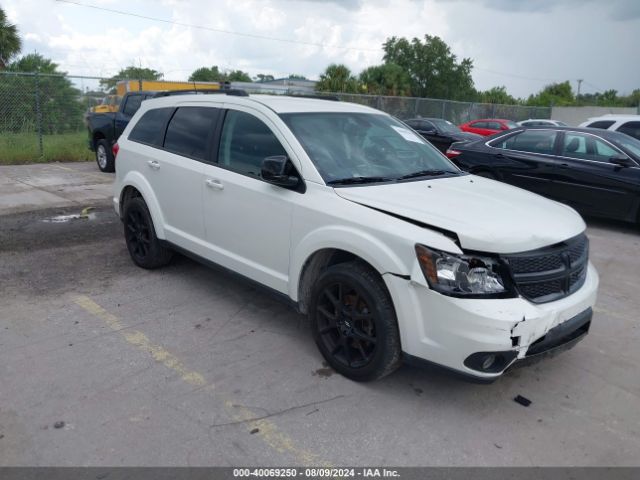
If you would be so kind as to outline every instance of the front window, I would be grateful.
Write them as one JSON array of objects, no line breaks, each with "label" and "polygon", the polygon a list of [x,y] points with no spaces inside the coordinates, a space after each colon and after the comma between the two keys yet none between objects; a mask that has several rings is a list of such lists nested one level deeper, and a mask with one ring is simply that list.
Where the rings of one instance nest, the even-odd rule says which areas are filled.
[{"label": "front window", "polygon": [[327,184],[365,183],[401,180],[405,178],[417,178],[423,176],[456,175],[462,173],[434,147],[398,121],[387,115],[345,112],[317,112],[313,113],[295,113],[281,114],[281,117],[297,138]]},{"label": "front window", "polygon": [[446,120],[438,120],[434,119],[432,121],[441,132],[448,133],[459,133],[461,130],[457,126],[450,122]]},{"label": "front window", "polygon": [[506,137],[502,137],[492,142],[490,145],[495,148],[545,154],[551,154],[553,153],[557,132],[552,130],[522,130],[524,131]]},{"label": "front window", "polygon": [[640,140],[635,138],[623,135],[617,136],[616,134],[616,138],[611,140],[615,145],[623,148],[629,151],[638,159],[640,159]]}]

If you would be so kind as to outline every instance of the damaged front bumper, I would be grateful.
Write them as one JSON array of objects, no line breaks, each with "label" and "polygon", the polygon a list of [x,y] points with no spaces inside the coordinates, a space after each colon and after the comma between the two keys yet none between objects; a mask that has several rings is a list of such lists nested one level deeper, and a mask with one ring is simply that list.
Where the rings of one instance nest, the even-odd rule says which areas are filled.
[{"label": "damaged front bumper", "polygon": [[530,363],[544,356],[548,356],[572,347],[588,333],[599,282],[596,270],[589,264],[585,283],[579,290],[564,298],[549,303],[535,304],[523,298],[489,299],[464,299],[445,296],[431,290],[416,276],[410,280],[388,275],[384,276],[396,307],[404,356],[409,363],[436,364],[473,379],[486,382],[494,380],[512,365]]}]

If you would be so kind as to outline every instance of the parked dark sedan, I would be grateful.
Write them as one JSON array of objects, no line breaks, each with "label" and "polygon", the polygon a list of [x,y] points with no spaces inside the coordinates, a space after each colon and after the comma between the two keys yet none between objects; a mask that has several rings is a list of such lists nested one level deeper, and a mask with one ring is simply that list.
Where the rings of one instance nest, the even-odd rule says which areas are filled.
[{"label": "parked dark sedan", "polygon": [[462,141],[470,141],[484,138],[480,135],[461,131],[459,127],[446,120],[438,118],[417,118],[415,119],[405,120],[404,122],[419,133],[423,137],[444,153],[453,142]]},{"label": "parked dark sedan", "polygon": [[499,180],[531,191],[570,205],[584,214],[618,219],[640,223],[640,141],[622,133],[597,129],[565,127],[521,127],[473,142],[453,144],[446,154],[462,169],[478,175]]}]

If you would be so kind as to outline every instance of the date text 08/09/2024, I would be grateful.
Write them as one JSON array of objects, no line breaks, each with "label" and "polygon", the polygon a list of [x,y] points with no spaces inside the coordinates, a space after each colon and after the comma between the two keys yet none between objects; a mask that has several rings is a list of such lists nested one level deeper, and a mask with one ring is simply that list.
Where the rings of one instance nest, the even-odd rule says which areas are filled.
[{"label": "date text 08/09/2024", "polygon": [[250,468],[237,468],[233,470],[233,476],[237,478],[246,477],[271,478],[285,477],[324,478],[355,478],[359,477],[370,478],[393,477],[398,478],[400,476],[397,470],[382,468]]}]

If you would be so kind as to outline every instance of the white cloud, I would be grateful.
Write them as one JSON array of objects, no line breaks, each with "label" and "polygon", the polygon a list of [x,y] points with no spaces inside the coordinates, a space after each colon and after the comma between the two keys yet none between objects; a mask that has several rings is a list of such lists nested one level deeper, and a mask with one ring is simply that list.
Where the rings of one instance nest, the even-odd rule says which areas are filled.
[{"label": "white cloud", "polygon": [[[303,0],[220,0],[214,3],[206,0],[165,0],[158,2],[143,0],[123,4],[114,0],[93,0],[87,3],[188,24],[255,35],[251,37],[159,22],[62,3],[31,0],[3,0],[3,6],[11,20],[17,23],[24,40],[24,54],[36,50],[60,64],[63,70],[76,74],[108,76],[131,64],[154,68],[172,79],[186,78],[197,67],[217,65],[225,69],[243,69],[251,74],[268,73],[278,76],[296,73],[316,79],[329,63],[346,63],[355,73],[382,60],[381,44],[390,36],[422,37],[426,34],[442,36],[459,58],[470,57],[476,66],[474,78],[479,89],[503,84],[516,96],[525,96],[540,89],[547,81],[584,78],[587,92],[590,84],[626,92],[639,87],[640,67],[636,61],[635,43],[628,40],[635,37],[639,24],[636,0],[611,0],[607,3],[575,0],[562,4],[548,0],[524,5],[513,0],[393,0],[353,0],[341,1]],[[257,36],[291,40],[297,43],[268,40]],[[46,4],[47,15],[33,15],[43,9]],[[627,22],[616,21],[626,11]]]}]

